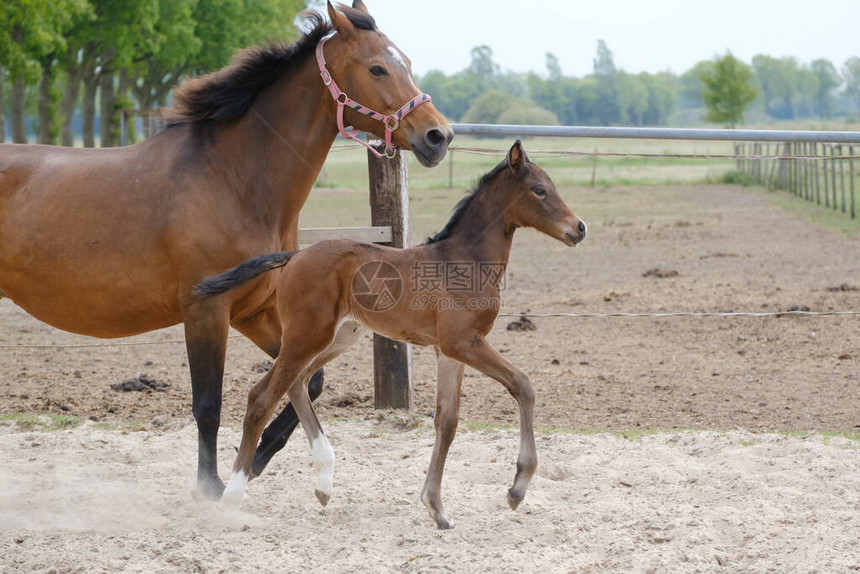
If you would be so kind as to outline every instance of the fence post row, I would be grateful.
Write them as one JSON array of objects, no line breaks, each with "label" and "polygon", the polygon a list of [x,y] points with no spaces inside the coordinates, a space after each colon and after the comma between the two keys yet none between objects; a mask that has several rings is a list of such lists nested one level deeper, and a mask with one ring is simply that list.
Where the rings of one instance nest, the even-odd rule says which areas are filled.
[{"label": "fence post row", "polygon": [[[842,143],[822,143],[820,151],[816,141],[804,142],[785,142],[783,155],[788,159],[769,159],[769,144],[762,155],[761,143],[751,146],[735,143],[734,147],[738,169],[747,175],[759,185],[766,185],[768,189],[781,189],[818,205],[822,204],[822,176],[823,183],[824,206],[848,214],[852,219],[856,218],[855,195],[854,146],[849,146],[846,153]],[[768,171],[767,164],[762,168],[764,161],[772,164]],[[818,168],[823,163],[823,169]]]}]

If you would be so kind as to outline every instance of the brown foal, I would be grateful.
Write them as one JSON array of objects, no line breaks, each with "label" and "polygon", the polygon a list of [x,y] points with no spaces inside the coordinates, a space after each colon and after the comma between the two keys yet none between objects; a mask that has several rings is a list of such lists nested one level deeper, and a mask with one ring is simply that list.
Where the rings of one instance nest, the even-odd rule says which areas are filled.
[{"label": "brown foal", "polygon": [[270,372],[250,390],[241,443],[224,497],[225,504],[240,505],[249,479],[253,477],[252,463],[261,432],[285,393],[294,406],[311,445],[314,463],[320,473],[315,493],[324,506],[331,495],[334,455],[315,414],[307,392],[307,382],[311,374],[344,351],[360,336],[363,326],[392,339],[436,347],[438,376],[435,444],[421,497],[440,529],[452,527],[441,500],[441,481],[447,453],[457,428],[461,385],[465,364],[500,382],[518,402],[520,419],[520,449],[514,482],[508,493],[508,502],[514,510],[523,499],[537,463],[533,430],[534,390],[527,375],[504,359],[486,340],[500,309],[500,283],[509,258],[514,232],[519,227],[532,227],[573,247],[586,237],[586,225],[566,205],[545,171],[529,161],[520,141],[515,142],[504,161],[482,178],[476,189],[459,204],[449,224],[427,243],[407,250],[342,240],[322,241],[303,251],[274,253],[251,260],[197,286],[198,295],[218,295],[278,267],[287,266],[277,279],[277,303],[282,323],[282,350]]}]

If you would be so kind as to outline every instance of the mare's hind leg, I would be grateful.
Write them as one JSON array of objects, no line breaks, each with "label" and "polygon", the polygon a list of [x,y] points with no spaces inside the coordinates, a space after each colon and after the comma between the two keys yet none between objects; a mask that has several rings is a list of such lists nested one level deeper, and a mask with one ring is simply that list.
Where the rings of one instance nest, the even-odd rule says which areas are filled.
[{"label": "mare's hind leg", "polygon": [[437,349],[437,390],[436,413],[434,421],[436,432],[436,436],[430,464],[421,495],[421,499],[435,521],[439,529],[447,529],[454,526],[444,510],[441,495],[441,482],[448,451],[456,432],[458,423],[461,387],[464,368],[463,364],[444,355]]},{"label": "mare's hind leg", "polygon": [[196,495],[206,498],[219,499],[225,487],[218,477],[217,464],[217,434],[219,429],[222,398],[222,386],[228,330],[228,315],[226,309],[222,309],[216,304],[197,303],[186,310],[184,323],[192,389],[192,409],[198,428],[198,471]]},{"label": "mare's hind leg", "polygon": [[[289,402],[275,419],[265,428],[255,454],[250,479],[260,475],[276,453],[284,448],[289,438],[298,425],[299,420],[293,404]],[[272,304],[263,311],[233,324],[235,328],[273,358],[277,358],[281,343],[281,327],[276,307]],[[320,369],[315,372],[308,385],[310,402],[316,400],[322,392],[324,381],[324,371]]]},{"label": "mare's hind leg", "polygon": [[334,338],[335,317],[324,318],[310,310],[303,310],[292,317],[282,339],[290,344],[284,345],[271,370],[250,390],[239,451],[233,466],[233,473],[223,496],[224,503],[231,506],[239,506],[244,496],[246,486],[252,472],[251,468],[254,456],[263,428],[272,415],[279,401],[319,354],[326,349]]},{"label": "mare's hind leg", "polygon": [[442,350],[445,354],[470,366],[499,382],[505,387],[518,403],[520,416],[520,448],[517,464],[517,470],[513,486],[509,489],[507,499],[511,508],[516,509],[523,499],[529,484],[536,470],[537,460],[533,427],[533,416],[535,397],[534,389],[528,376],[507,361],[478,333],[460,332],[440,342]]}]

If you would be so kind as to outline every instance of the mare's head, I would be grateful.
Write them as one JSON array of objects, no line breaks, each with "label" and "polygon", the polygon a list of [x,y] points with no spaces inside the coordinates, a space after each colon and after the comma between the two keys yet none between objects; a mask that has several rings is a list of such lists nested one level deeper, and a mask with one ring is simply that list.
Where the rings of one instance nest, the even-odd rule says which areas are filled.
[{"label": "mare's head", "polygon": [[506,165],[499,173],[494,181],[500,205],[507,206],[504,216],[509,227],[531,227],[565,243],[569,246],[574,246],[586,238],[586,225],[565,203],[553,182],[544,170],[530,161],[520,141],[517,140],[507,154]]},{"label": "mare's head", "polygon": [[[329,1],[328,12],[335,33],[324,45],[324,55],[328,70],[338,86],[351,99],[365,107],[385,115],[392,115],[421,94],[414,80],[409,59],[380,31],[361,0],[354,0],[352,8],[340,4],[336,9]],[[411,150],[424,166],[435,166],[444,158],[454,133],[448,123],[429,101],[412,109],[398,124],[392,133],[393,143],[402,148]],[[346,106],[344,113],[345,123],[385,139],[385,127],[380,121]]]}]

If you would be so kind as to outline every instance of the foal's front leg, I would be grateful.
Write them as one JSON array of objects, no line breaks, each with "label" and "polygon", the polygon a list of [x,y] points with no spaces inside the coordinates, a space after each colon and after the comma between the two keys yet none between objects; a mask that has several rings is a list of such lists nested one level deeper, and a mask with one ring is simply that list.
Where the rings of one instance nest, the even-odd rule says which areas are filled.
[{"label": "foal's front leg", "polygon": [[340,326],[331,344],[317,356],[303,374],[300,380],[302,384],[291,387],[288,394],[311,446],[314,466],[318,473],[318,480],[315,492],[316,497],[323,506],[327,505],[333,491],[333,477],[334,453],[327,438],[324,433],[311,403],[312,399],[307,382],[311,373],[319,373],[324,365],[340,355],[359,339],[364,330],[357,322],[347,321]]},{"label": "foal's front leg", "polygon": [[492,347],[480,333],[471,333],[466,332],[440,341],[441,349],[445,354],[470,366],[499,382],[505,387],[518,403],[520,418],[520,448],[517,464],[517,470],[513,486],[509,489],[507,499],[511,508],[516,509],[523,499],[529,484],[536,470],[537,460],[533,426],[533,417],[535,393],[529,377],[506,360]]},{"label": "foal's front leg", "polygon": [[316,354],[316,349],[305,347],[303,356],[288,352],[282,352],[269,372],[250,390],[239,450],[233,468],[233,473],[221,499],[226,506],[237,507],[241,505],[249,478],[251,477],[254,454],[261,434],[266,423],[271,417],[279,401],[295,382]]},{"label": "foal's front leg", "polygon": [[[299,420],[292,402],[286,404],[281,412],[264,430],[256,450],[252,467],[251,478],[259,476],[276,453],[283,449],[291,435],[298,425]],[[276,306],[272,303],[257,314],[234,323],[233,327],[243,334],[274,359],[278,356],[282,339],[281,325]],[[324,381],[324,372],[320,369],[315,372],[308,385],[309,397],[312,403],[322,393]]]},{"label": "foal's front leg", "polygon": [[454,526],[444,510],[441,495],[441,481],[449,448],[453,440],[458,426],[461,386],[464,369],[464,364],[446,356],[437,348],[437,391],[436,412],[434,420],[436,435],[431,461],[421,494],[421,499],[435,521],[439,529],[447,529]]}]

